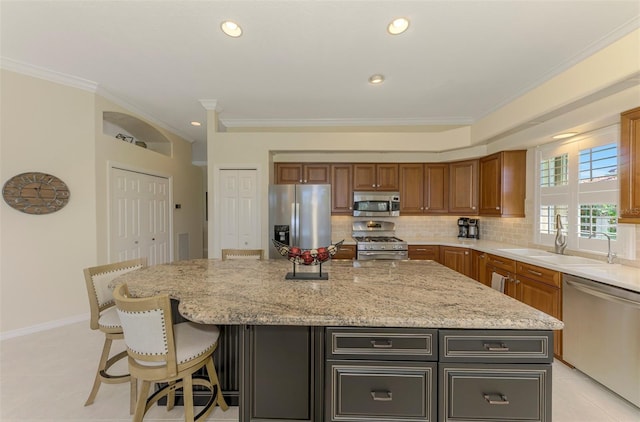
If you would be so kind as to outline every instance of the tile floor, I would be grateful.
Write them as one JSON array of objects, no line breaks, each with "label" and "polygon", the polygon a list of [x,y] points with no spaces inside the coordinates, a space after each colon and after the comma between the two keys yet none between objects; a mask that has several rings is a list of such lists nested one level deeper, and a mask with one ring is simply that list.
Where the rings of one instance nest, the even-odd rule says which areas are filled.
[{"label": "tile floor", "polygon": [[[92,384],[97,359],[102,347],[103,337],[101,333],[90,331],[88,322],[73,324],[44,332],[0,341],[0,422],[27,421],[131,421],[128,411],[128,387],[122,384],[102,385],[94,404],[87,407],[83,405]],[[640,410],[578,371],[556,362],[553,369],[553,422],[640,422]],[[147,415],[144,421],[183,421],[182,407],[166,412],[166,407],[154,407]],[[238,421],[238,408],[230,408],[226,413],[216,408],[208,421]]]}]

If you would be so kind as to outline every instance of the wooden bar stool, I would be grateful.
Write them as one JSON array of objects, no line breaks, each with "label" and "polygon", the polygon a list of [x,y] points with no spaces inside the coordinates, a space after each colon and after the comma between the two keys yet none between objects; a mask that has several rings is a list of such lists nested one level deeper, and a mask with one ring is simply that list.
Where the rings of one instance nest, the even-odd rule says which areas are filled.
[{"label": "wooden bar stool", "polygon": [[130,410],[132,414],[135,407],[137,386],[136,381],[127,374],[114,375],[107,372],[115,363],[127,356],[126,350],[109,358],[113,340],[124,339],[123,332],[116,309],[112,293],[108,286],[111,281],[118,276],[147,266],[147,258],[139,258],[116,263],[93,267],[84,269],[84,273],[90,308],[90,329],[99,330],[105,334],[105,340],[93,386],[85,405],[86,406],[93,404],[101,383],[112,384],[130,382]]},{"label": "wooden bar stool", "polygon": [[[211,412],[217,403],[225,412],[228,408],[223,396],[213,361],[213,353],[217,348],[220,331],[217,326],[185,322],[173,324],[170,299],[167,294],[144,298],[131,298],[125,283],[115,287],[114,294],[117,310],[122,324],[128,356],[129,368],[131,376],[142,382],[133,419],[134,422],[141,422],[146,412],[161,398],[167,395],[167,411],[174,407],[175,390],[183,388],[185,421],[190,422],[204,420]],[[207,403],[198,415],[194,416],[193,385],[203,386],[212,392]],[[166,383],[166,385],[149,396],[151,383]],[[206,366],[207,378],[192,375]]]}]

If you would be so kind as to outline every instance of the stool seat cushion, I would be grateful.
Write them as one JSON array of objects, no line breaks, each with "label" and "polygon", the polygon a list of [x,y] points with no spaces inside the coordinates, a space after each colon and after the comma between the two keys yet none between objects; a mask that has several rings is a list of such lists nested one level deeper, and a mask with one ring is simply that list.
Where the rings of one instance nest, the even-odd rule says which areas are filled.
[{"label": "stool seat cushion", "polygon": [[220,331],[218,327],[214,325],[197,324],[192,322],[183,322],[173,326],[176,349],[176,358],[178,365],[207,353],[215,348],[220,335]]},{"label": "stool seat cushion", "polygon": [[101,312],[98,320],[98,324],[100,328],[113,329],[117,328],[121,328],[121,324],[120,319],[115,306],[113,306]]}]

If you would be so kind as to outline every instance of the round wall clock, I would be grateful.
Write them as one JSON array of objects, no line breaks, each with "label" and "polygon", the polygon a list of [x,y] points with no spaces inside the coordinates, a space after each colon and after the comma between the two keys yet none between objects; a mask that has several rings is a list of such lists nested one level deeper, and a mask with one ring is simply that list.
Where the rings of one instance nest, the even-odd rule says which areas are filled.
[{"label": "round wall clock", "polygon": [[57,211],[62,208],[68,203],[70,196],[70,192],[67,186],[63,181],[56,177],[45,173],[33,172],[28,172],[14,176],[5,183],[2,191],[3,197],[7,204],[20,211],[29,214],[47,214]]}]

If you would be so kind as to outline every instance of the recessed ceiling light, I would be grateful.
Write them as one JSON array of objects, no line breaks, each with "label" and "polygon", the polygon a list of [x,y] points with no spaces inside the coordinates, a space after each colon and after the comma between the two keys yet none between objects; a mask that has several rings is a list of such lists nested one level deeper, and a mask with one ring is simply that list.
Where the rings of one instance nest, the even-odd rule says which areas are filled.
[{"label": "recessed ceiling light", "polygon": [[221,23],[221,29],[223,32],[229,36],[234,37],[240,37],[242,34],[242,29],[237,23],[230,20],[226,20]]},{"label": "recessed ceiling light", "polygon": [[379,84],[383,83],[385,79],[383,75],[379,74],[375,74],[369,77],[369,83],[374,84]]},{"label": "recessed ceiling light", "polygon": [[409,20],[405,18],[396,18],[388,25],[387,30],[391,35],[396,35],[400,34],[404,32],[408,29],[409,25]]},{"label": "recessed ceiling light", "polygon": [[562,133],[552,136],[552,139],[563,139],[572,137],[578,134],[578,132],[564,132],[566,133]]},{"label": "recessed ceiling light", "polygon": [[200,125],[201,127],[201,123],[197,121],[193,121],[189,123],[193,126],[199,127]]}]

